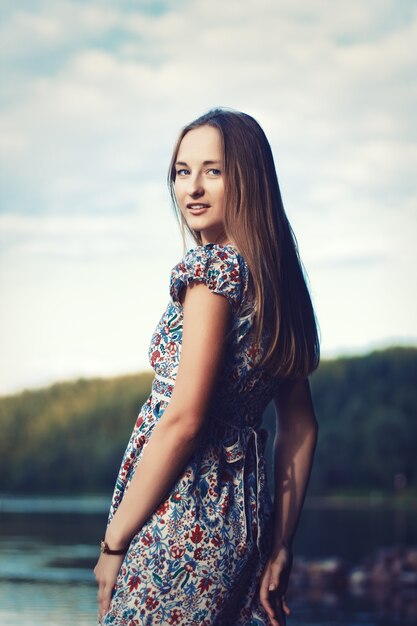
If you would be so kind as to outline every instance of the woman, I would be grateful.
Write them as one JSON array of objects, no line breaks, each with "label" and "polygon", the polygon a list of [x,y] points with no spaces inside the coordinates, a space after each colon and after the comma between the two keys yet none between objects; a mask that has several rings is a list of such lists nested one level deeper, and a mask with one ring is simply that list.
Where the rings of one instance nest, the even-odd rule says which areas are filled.
[{"label": "woman", "polygon": [[[149,358],[155,373],[151,393],[141,409],[118,475],[101,555],[94,571],[99,587],[99,617],[102,624],[216,626],[284,625],[289,609],[284,598],[292,561],[291,548],[308,481],[317,437],[317,426],[308,379],[319,363],[319,344],[315,317],[292,230],[284,212],[270,146],[259,124],[247,114],[227,109],[214,109],[184,128],[175,147],[169,171],[169,185],[185,243],[186,230],[197,243],[170,272],[170,301],[150,341]],[[274,447],[275,494],[273,506],[266,483],[264,450],[266,432],[260,427],[263,411],[273,398],[276,406],[277,430]]]}]

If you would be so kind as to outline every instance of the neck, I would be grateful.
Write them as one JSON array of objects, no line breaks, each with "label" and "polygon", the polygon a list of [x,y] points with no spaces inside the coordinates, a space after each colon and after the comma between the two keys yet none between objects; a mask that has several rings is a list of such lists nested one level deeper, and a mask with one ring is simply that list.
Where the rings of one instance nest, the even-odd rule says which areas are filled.
[{"label": "neck", "polygon": [[205,244],[211,243],[219,245],[224,245],[228,244],[235,245],[231,238],[227,237],[224,233],[220,235],[210,237],[204,236],[200,233],[201,238],[202,242],[202,245],[207,245]]}]

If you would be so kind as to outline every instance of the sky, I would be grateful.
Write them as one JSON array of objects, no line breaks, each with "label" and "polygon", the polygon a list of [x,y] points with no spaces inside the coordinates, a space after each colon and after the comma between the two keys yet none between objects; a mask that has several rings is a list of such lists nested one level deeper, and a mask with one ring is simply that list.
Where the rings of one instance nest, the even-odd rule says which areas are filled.
[{"label": "sky", "polygon": [[228,106],[253,115],[264,129],[272,146],[286,211],[296,235],[320,327],[323,358],[362,353],[392,345],[417,345],[417,227],[417,2],[409,0],[238,0],[127,1],[121,2],[52,0],[2,1],[0,8],[1,71],[0,100],[0,393],[4,394],[83,376],[109,376],[150,369],[147,354],[150,338],[169,299],[169,275],[184,251],[166,185],[166,174],[174,142],[181,127],[214,106]]}]

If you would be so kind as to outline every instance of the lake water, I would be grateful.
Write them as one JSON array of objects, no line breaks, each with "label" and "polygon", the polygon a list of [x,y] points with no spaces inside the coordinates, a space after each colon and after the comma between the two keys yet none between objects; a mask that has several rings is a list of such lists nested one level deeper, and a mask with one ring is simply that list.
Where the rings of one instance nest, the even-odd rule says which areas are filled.
[{"label": "lake water", "polygon": [[[105,527],[109,502],[106,498],[5,498],[0,498],[0,626],[84,626],[96,624],[96,589],[92,571],[98,555],[97,543]],[[417,517],[414,510],[391,506],[384,506],[376,500],[366,503],[351,503],[349,507],[310,498],[306,502],[297,535],[295,554],[307,560],[339,556],[350,566],[356,565],[368,557],[372,557],[380,546],[417,545]],[[301,598],[294,596],[292,602],[293,616],[288,622],[289,626],[329,625],[350,626],[407,626],[417,623],[417,598],[415,589],[405,590],[400,603],[393,601],[381,602],[381,598],[310,592]]]}]

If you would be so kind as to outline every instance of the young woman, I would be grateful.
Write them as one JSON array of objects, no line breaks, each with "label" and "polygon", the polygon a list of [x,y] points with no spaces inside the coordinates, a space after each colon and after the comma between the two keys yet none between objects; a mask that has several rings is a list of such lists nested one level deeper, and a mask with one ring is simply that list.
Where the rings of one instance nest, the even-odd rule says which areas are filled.
[{"label": "young woman", "polygon": [[[294,237],[283,207],[270,145],[258,123],[246,114],[227,109],[213,109],[183,129],[175,147],[169,171],[169,185],[185,243],[186,230],[196,243],[173,269],[170,278],[170,299],[151,339],[148,358],[155,371],[151,392],[141,409],[123,459],[115,489],[100,558],[94,570],[99,587],[99,620],[105,625],[283,626],[289,609],[284,599],[292,562],[292,545],[310,473],[318,431],[308,378],[319,362],[319,344],[316,320]],[[271,400],[275,402],[277,427],[274,448],[274,471],[275,483],[273,505],[266,482],[264,449],[266,433],[261,427],[262,414]]]}]

